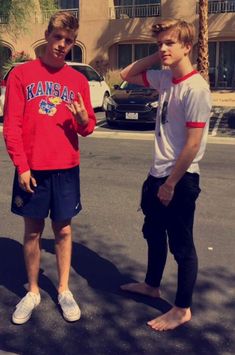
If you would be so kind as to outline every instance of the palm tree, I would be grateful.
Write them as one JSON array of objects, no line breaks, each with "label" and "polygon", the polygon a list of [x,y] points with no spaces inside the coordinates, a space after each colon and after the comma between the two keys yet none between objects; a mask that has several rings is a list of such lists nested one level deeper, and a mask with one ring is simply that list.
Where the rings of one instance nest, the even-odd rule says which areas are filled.
[{"label": "palm tree", "polygon": [[198,46],[198,70],[205,80],[209,81],[209,70],[208,39],[208,0],[199,0],[199,25]]}]

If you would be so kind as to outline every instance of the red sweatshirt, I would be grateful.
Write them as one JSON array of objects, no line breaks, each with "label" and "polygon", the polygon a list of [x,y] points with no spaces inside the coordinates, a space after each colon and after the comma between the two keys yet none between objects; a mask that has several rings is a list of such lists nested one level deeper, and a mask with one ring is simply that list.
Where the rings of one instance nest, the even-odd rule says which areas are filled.
[{"label": "red sweatshirt", "polygon": [[[80,160],[78,137],[77,133],[83,136],[88,135],[93,132],[96,121],[94,112],[90,102],[90,97],[89,86],[86,78],[80,73],[70,67],[66,64],[60,69],[53,69],[44,65],[40,59],[38,59],[19,65],[13,69],[9,76],[7,83],[5,107],[4,114],[4,136],[8,153],[17,169],[19,174],[31,169],[36,170],[45,170],[64,169],[71,168],[79,164]],[[89,123],[84,127],[79,125],[72,114],[66,106],[70,102],[77,99],[77,92],[81,93],[89,118]]]}]

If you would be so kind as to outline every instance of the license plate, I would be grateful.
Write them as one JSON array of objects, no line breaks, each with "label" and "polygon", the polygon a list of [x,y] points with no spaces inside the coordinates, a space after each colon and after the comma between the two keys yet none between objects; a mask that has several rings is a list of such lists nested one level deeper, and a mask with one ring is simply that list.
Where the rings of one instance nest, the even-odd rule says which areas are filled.
[{"label": "license plate", "polygon": [[127,119],[134,120],[138,120],[138,113],[126,112],[125,118]]}]

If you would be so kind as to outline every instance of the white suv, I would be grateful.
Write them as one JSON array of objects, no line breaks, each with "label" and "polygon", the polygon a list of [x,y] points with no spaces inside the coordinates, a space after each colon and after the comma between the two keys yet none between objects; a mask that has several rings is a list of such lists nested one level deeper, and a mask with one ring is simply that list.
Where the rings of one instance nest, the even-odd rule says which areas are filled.
[{"label": "white suv", "polygon": [[109,97],[111,92],[109,87],[102,76],[95,71],[95,69],[90,66],[86,64],[75,62],[65,62],[74,69],[82,73],[87,79],[89,83],[90,89],[91,101],[93,108],[97,108],[100,107],[105,108],[106,102],[107,97]]},{"label": "white suv", "polygon": [[[108,85],[105,81],[103,77],[96,72],[92,67],[88,65],[83,63],[73,62],[65,62],[74,69],[82,73],[87,79],[89,83],[90,89],[91,101],[93,108],[105,108],[106,103],[106,99],[110,96],[110,89]],[[6,83],[8,76],[10,72],[14,66],[22,64],[23,63],[15,63],[11,69],[5,74],[2,81],[0,85],[0,116],[3,116],[3,108],[5,100]]]}]

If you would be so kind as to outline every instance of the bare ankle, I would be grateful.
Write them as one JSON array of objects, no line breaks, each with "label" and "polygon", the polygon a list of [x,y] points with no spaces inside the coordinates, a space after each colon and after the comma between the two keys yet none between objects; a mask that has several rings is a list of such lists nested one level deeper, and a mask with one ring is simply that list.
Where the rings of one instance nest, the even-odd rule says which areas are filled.
[{"label": "bare ankle", "polygon": [[64,292],[69,290],[68,286],[66,287],[59,287],[57,290],[59,295],[60,294]]},{"label": "bare ankle", "polygon": [[40,293],[39,287],[37,286],[29,286],[28,289],[28,291],[33,293],[38,294]]}]

